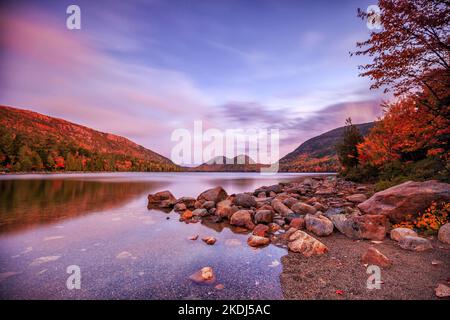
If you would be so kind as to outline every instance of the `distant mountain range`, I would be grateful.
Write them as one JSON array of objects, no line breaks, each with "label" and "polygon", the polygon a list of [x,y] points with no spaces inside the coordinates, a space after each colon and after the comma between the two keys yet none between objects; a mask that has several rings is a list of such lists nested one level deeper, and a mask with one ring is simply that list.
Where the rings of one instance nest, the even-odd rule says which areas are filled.
[{"label": "distant mountain range", "polygon": [[39,113],[0,105],[0,167],[15,171],[45,170],[106,171],[126,171],[130,170],[149,171],[168,171],[181,170],[172,161],[157,153],[133,142],[123,137],[108,133],[100,132],[87,127],[56,118],[43,115]]},{"label": "distant mountain range", "polygon": [[199,166],[187,169],[190,171],[205,172],[256,172],[260,170],[264,165],[255,163],[255,161],[246,155],[239,155],[233,158],[228,158],[224,156],[218,156]]},{"label": "distant mountain range", "polygon": [[[262,167],[267,165],[258,164],[246,155],[240,155],[231,159],[224,156],[217,157],[196,167],[184,168],[176,165],[169,159],[155,152],[137,144],[123,137],[108,133],[100,132],[87,127],[56,118],[25,110],[0,105],[0,170],[7,171],[55,171],[59,170],[70,171],[177,171],[222,172],[257,172]],[[338,170],[338,163],[335,146],[341,138],[345,127],[339,127],[304,142],[297,149],[280,159],[280,171],[291,172],[332,172]],[[356,124],[362,134],[366,135],[375,123]]]}]

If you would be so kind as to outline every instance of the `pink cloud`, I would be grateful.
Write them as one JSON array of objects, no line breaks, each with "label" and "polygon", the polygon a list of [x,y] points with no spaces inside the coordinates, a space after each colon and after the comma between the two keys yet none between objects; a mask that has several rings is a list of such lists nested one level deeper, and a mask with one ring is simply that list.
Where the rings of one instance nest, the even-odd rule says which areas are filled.
[{"label": "pink cloud", "polygon": [[82,31],[70,31],[41,12],[11,12],[1,17],[5,30],[0,45],[4,50],[4,65],[5,89],[0,94],[0,103],[29,109],[86,125],[92,128],[125,136],[166,155],[170,155],[170,133],[179,126],[185,124],[191,125],[194,120],[202,119],[207,112],[208,100],[187,76],[175,71],[153,68],[122,61],[96,48],[95,44],[84,38]]}]

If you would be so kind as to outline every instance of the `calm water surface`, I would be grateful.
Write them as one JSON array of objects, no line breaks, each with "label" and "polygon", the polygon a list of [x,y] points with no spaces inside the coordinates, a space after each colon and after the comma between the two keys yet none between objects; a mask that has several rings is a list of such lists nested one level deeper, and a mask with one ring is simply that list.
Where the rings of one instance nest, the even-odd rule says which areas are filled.
[{"label": "calm water surface", "polygon": [[[179,215],[173,212],[167,213],[147,209],[147,194],[168,189],[177,197],[186,196],[196,196],[206,189],[220,185],[230,194],[251,191],[260,186],[301,179],[307,174],[278,174],[274,176],[262,176],[257,173],[104,173],[100,174],[72,174],[0,176],[0,299],[20,298],[74,299],[283,299],[279,280],[282,266],[279,258],[286,254],[285,249],[271,245],[261,249],[254,249],[246,245],[248,235],[235,233],[225,224],[204,223],[186,224],[178,221]],[[217,282],[224,285],[224,290],[218,290],[211,286],[199,285],[191,282],[188,276],[205,266],[211,266],[216,274]],[[67,275],[66,270],[71,264],[81,267],[81,290],[68,290],[66,286]],[[200,236],[215,236],[218,240],[214,246],[208,246],[200,240],[192,241],[187,238],[196,234]]]}]

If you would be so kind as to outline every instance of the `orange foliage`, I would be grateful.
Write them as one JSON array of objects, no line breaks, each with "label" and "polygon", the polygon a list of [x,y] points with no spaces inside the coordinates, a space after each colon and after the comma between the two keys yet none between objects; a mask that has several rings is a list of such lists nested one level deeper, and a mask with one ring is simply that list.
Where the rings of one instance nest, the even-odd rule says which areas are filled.
[{"label": "orange foliage", "polygon": [[441,226],[447,223],[450,213],[450,203],[443,203],[439,206],[437,203],[433,202],[430,207],[426,209],[423,213],[419,214],[417,218],[409,220],[407,216],[407,220],[397,224],[393,226],[395,228],[400,227],[412,229],[417,229],[422,231],[426,233],[432,234],[437,233]]},{"label": "orange foliage", "polygon": [[423,150],[428,150],[428,155],[435,155],[446,151],[439,147],[438,137],[444,134],[450,133],[448,125],[448,120],[433,115],[425,108],[417,104],[413,98],[405,98],[390,105],[382,120],[377,122],[375,126],[362,143],[358,145],[359,158],[361,163],[368,163],[375,166],[381,166],[386,163],[401,159],[403,155],[416,152]]}]

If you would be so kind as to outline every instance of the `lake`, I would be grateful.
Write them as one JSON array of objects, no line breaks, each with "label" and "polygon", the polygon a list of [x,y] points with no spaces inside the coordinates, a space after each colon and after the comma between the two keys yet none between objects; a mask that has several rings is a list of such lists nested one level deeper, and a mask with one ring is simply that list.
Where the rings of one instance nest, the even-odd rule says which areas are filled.
[{"label": "lake", "polygon": [[[272,176],[263,176],[258,173],[100,173],[96,174],[58,174],[6,175],[0,176],[0,299],[283,299],[283,294],[279,279],[282,268],[280,258],[287,254],[286,249],[272,245],[259,249],[250,248],[246,243],[249,234],[235,233],[224,223],[203,223],[187,224],[179,221],[179,214],[174,212],[168,213],[147,209],[147,194],[169,189],[176,197],[187,196],[195,197],[208,188],[222,186],[229,194],[251,191],[260,186],[299,180],[310,174],[282,173]],[[223,284],[224,289],[218,290],[213,286],[194,284],[188,277],[206,265],[214,269],[218,283]],[[81,272],[81,289],[69,290],[66,285],[68,276],[67,266],[78,265]],[[200,240],[204,235],[217,238],[216,244],[210,247]],[[200,239],[194,241],[187,239],[197,233]]]}]

